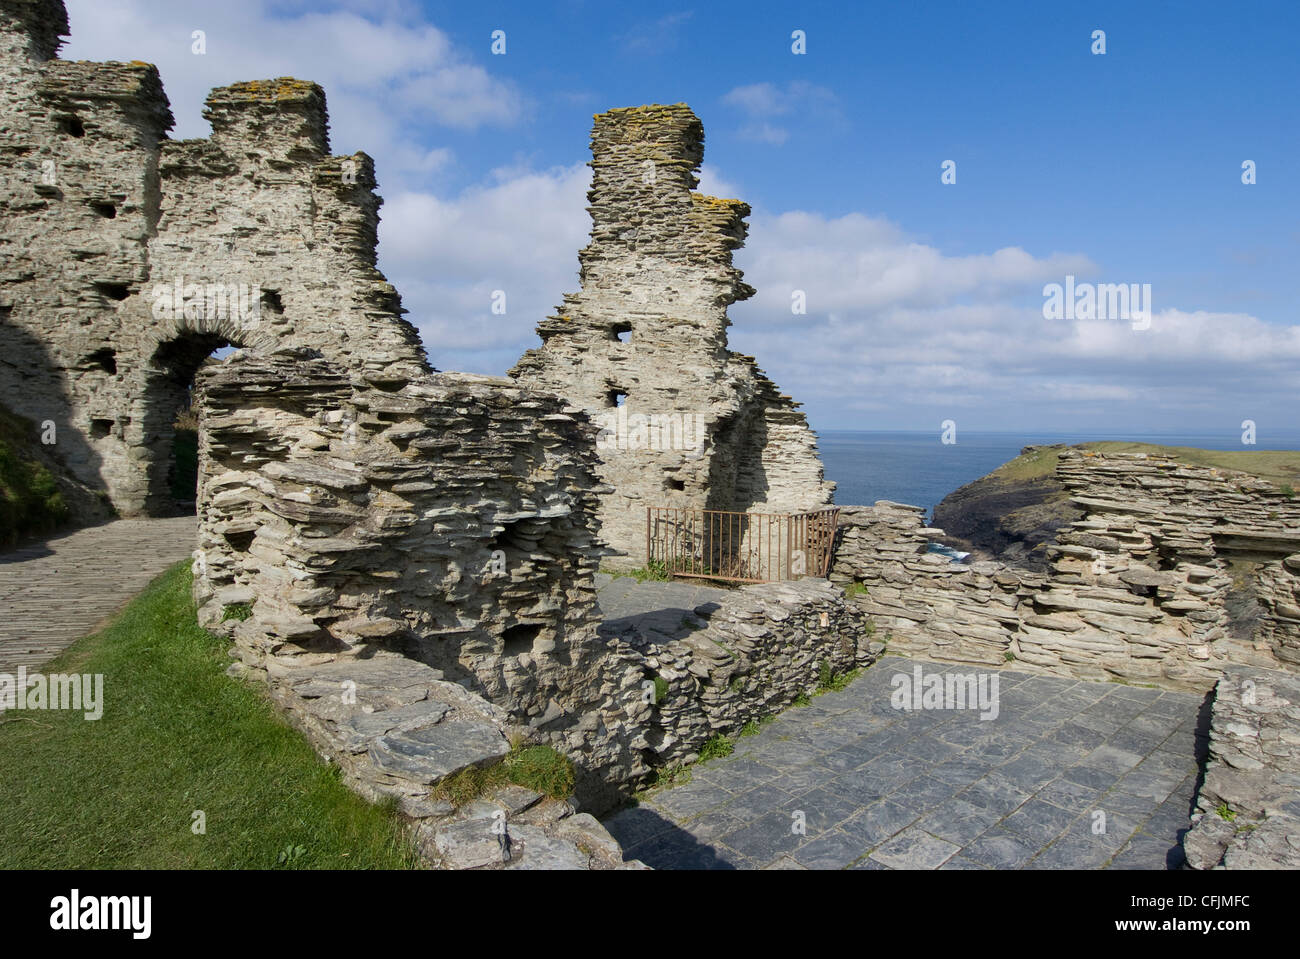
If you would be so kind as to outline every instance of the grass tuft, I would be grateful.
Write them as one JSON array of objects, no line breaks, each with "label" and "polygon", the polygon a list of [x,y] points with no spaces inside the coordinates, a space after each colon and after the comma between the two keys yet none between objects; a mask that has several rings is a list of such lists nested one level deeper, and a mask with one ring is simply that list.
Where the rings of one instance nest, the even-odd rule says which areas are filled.
[{"label": "grass tuft", "polygon": [[734,749],[734,745],[729,738],[721,734],[716,734],[701,747],[699,754],[699,761],[704,762],[730,755]]},{"label": "grass tuft", "polygon": [[252,614],[252,609],[251,604],[241,603],[228,605],[223,608],[222,622],[229,620],[243,621],[249,619]]},{"label": "grass tuft", "polygon": [[512,784],[522,786],[543,795],[559,799],[572,795],[576,779],[575,769],[570,760],[550,746],[515,744],[501,762],[485,767],[468,767],[443,780],[433,791],[433,798],[447,800],[460,807],[496,789]]}]

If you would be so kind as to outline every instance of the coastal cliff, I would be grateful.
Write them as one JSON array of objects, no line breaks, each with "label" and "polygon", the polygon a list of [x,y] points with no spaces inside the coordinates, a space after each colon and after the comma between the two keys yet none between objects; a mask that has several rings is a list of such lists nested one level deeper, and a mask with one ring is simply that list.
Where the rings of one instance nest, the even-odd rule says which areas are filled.
[{"label": "coastal cliff", "polygon": [[950,493],[934,508],[933,525],[946,531],[946,541],[976,554],[976,558],[997,560],[1031,570],[1044,571],[1048,566],[1048,546],[1055,541],[1058,532],[1084,516],[1082,508],[1071,502],[1069,493],[1056,472],[1063,451],[1086,450],[1108,454],[1144,454],[1171,459],[1187,465],[1236,470],[1268,481],[1284,489],[1300,488],[1300,451],[1220,451],[1125,442],[1096,442],[1072,445],[1061,444],[1023,447],[1020,455],[989,474]]}]

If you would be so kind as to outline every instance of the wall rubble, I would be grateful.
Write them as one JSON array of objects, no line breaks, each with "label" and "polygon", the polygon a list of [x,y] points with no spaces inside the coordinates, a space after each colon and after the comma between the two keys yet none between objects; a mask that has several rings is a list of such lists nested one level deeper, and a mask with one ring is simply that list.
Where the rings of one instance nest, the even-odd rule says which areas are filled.
[{"label": "wall rubble", "polygon": [[[262,672],[364,660],[382,651],[423,663],[437,680],[454,681],[503,711],[526,734],[566,752],[578,765],[580,797],[590,808],[606,808],[656,768],[692,760],[710,737],[727,734],[815,689],[825,661],[835,673],[872,661],[876,653],[861,613],[824,579],[741,589],[718,609],[701,609],[689,635],[663,644],[641,635],[601,633],[593,578],[605,549],[596,535],[596,499],[604,489],[596,473],[592,423],[557,397],[520,388],[511,381],[460,374],[427,375],[378,387],[315,354],[287,349],[271,355],[241,351],[200,371],[198,393],[202,436],[196,596],[203,625],[230,633],[246,669]],[[656,676],[668,685],[668,698],[655,702]]]}]

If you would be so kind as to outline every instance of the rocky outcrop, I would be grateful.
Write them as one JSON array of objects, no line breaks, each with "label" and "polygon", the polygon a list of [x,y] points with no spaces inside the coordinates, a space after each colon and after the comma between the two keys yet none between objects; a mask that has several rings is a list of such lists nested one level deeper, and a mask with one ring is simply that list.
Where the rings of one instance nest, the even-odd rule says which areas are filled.
[{"label": "rocky outcrop", "polygon": [[601,429],[599,475],[612,488],[602,496],[599,516],[604,536],[615,551],[612,566],[635,566],[644,563],[646,506],[794,512],[829,504],[834,485],[825,482],[814,436],[797,404],[779,391],[750,358],[727,349],[727,305],[753,295],[732,263],[732,252],[745,241],[747,204],[706,196],[695,191],[703,149],[703,126],[687,106],[678,104],[612,110],[596,116],[592,134],[591,243],[580,253],[581,292],[566,295],[556,314],[537,325],[544,345],[525,354],[510,374],[521,382],[563,395],[588,413]]},{"label": "rocky outcrop", "polygon": [[1190,868],[1300,869],[1300,676],[1274,670],[1233,666],[1226,669],[1216,688],[1210,726],[1209,756],[1189,831],[1183,843]]},{"label": "rocky outcrop", "polygon": [[[1293,666],[1300,625],[1296,612],[1295,550],[1300,546],[1300,504],[1287,491],[1248,474],[1143,455],[1108,455],[1073,449],[1061,452],[1055,476],[1084,517],[1065,526],[1045,550],[1049,568],[1042,573],[995,562],[954,563],[930,548],[945,532],[923,526],[922,510],[886,503],[841,509],[841,532],[831,579],[867,589],[857,600],[894,639],[893,648],[939,659],[996,665],[999,661],[1091,679],[1111,679],[1197,690],[1211,689],[1227,663]],[[1231,600],[1238,576],[1247,575],[1263,609],[1258,630],[1243,640],[1234,629]]]},{"label": "rocky outcrop", "polygon": [[1022,450],[1017,460],[948,494],[934,509],[933,524],[944,530],[947,542],[955,542],[987,559],[993,559],[1041,572],[1047,569],[1046,546],[1054,540],[1057,532],[1083,516],[1083,511],[1071,502],[1067,490],[1057,477],[1054,468],[1047,469],[1044,475],[1020,475],[1020,470],[1012,471],[1008,467],[1019,466],[1027,470],[1047,461],[1053,462],[1066,447],[1062,446],[1028,446]]},{"label": "rocky outcrop", "polygon": [[308,347],[379,377],[428,371],[415,329],[403,320],[399,297],[374,266],[379,201],[370,158],[329,156],[324,92],[317,85],[288,79],[240,83],[212,91],[204,114],[214,129],[209,140],[168,140],[172,117],[158,72],[149,64],[69,62],[55,57],[68,23],[61,0],[0,0],[0,272],[0,400],[22,416],[56,428],[55,452],[82,484],[105,490],[120,514],[165,513],[174,507],[167,480],[175,414],[185,402],[194,370],[212,351],[227,344],[266,350],[283,345]]}]

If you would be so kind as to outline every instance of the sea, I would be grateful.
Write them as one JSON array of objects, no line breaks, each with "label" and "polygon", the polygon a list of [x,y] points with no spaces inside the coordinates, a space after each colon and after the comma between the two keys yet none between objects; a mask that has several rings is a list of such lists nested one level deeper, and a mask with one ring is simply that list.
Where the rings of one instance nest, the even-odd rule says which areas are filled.
[{"label": "sea", "polygon": [[1243,446],[1240,432],[1133,434],[979,432],[959,432],[955,443],[943,444],[939,430],[920,432],[892,431],[840,431],[822,430],[818,432],[826,479],[836,482],[835,503],[845,505],[868,505],[883,499],[926,508],[928,517],[946,495],[1016,457],[1026,445],[1071,444],[1104,440],[1126,441],[1221,450],[1300,450],[1300,431],[1279,434],[1271,431],[1254,446]]}]

